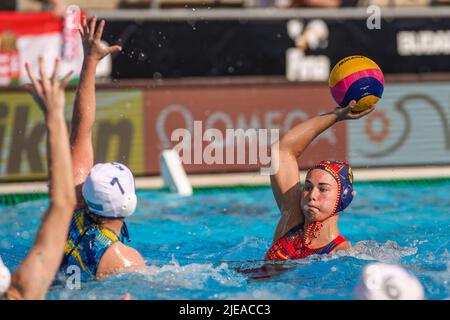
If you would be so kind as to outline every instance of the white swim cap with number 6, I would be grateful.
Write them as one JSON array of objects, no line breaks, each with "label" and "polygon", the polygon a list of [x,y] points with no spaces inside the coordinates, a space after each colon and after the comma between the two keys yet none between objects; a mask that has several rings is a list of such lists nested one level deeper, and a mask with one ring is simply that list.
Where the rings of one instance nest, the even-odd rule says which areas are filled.
[{"label": "white swim cap with number 6", "polygon": [[4,295],[7,291],[10,285],[11,280],[11,276],[10,272],[6,266],[4,265],[2,260],[0,256],[0,297]]},{"label": "white swim cap with number 6", "polygon": [[356,297],[361,300],[424,300],[424,291],[422,286],[418,279],[400,266],[382,263],[372,263],[364,268],[359,282],[355,291]]}]

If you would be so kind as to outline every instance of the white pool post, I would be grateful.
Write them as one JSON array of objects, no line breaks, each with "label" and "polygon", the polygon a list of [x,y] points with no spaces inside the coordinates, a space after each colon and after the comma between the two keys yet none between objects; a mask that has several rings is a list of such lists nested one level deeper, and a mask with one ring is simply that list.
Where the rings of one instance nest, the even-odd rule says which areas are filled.
[{"label": "white pool post", "polygon": [[183,196],[189,196],[193,194],[192,187],[188,179],[180,158],[178,154],[175,150],[164,150],[160,155],[160,166],[161,176],[163,179],[164,187],[168,187],[171,191]]}]

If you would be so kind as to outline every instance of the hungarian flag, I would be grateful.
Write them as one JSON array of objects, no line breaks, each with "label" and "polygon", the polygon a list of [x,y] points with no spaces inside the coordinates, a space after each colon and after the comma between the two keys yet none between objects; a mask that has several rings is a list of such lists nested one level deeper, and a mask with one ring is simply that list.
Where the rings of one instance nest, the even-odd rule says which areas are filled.
[{"label": "hungarian flag", "polygon": [[25,13],[4,11],[0,13],[0,85],[9,85],[29,82],[23,63],[28,62],[36,74],[38,70],[37,65],[38,57],[42,55],[45,59],[47,74],[51,74],[55,60],[58,56],[61,60],[60,77],[66,74],[72,69],[75,75],[79,74],[82,64],[83,52],[81,39],[78,33],[77,26],[79,22],[79,15],[67,13],[64,19],[59,18],[50,13]]}]

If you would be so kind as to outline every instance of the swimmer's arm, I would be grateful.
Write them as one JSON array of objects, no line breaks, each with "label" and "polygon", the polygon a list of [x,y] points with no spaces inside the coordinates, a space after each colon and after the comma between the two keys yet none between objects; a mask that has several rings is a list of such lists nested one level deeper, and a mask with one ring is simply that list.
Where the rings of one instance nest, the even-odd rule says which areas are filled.
[{"label": "swimmer's arm", "polygon": [[321,133],[333,125],[337,120],[337,116],[332,113],[312,118],[298,125],[287,132],[280,141],[272,145],[272,161],[277,161],[278,172],[271,176],[271,185],[278,206],[282,215],[276,229],[273,240],[275,242],[296,225],[304,223],[304,216],[300,207],[300,173],[297,160],[311,142]]},{"label": "swimmer's arm", "polygon": [[323,132],[339,121],[351,119],[358,119],[371,112],[373,108],[367,110],[356,114],[349,112],[356,101],[352,101],[346,108],[337,108],[330,112],[310,119],[298,125],[287,132],[280,141],[272,145],[272,161],[278,162],[276,166],[279,170],[275,174],[271,176],[271,185],[278,206],[282,214],[274,235],[274,242],[284,235],[288,231],[296,225],[304,222],[304,217],[300,207],[300,193],[299,186],[300,182],[299,171],[297,160],[303,153],[310,143]]},{"label": "swimmer's arm", "polygon": [[55,63],[54,77],[47,79],[42,57],[39,61],[41,71],[42,85],[38,82],[30,71],[28,65],[26,66],[33,83],[34,90],[33,95],[38,97],[37,101],[44,113],[47,132],[47,147],[48,169],[50,181],[49,189],[50,205],[43,217],[32,248],[19,266],[14,272],[12,278],[12,283],[8,292],[8,297],[18,299],[43,299],[49,286],[50,286],[61,263],[72,213],[75,207],[75,194],[72,181],[70,151],[68,133],[63,113],[64,107],[64,90],[68,77],[62,81],[55,79],[58,73],[59,61]]},{"label": "swimmer's arm", "polygon": [[119,46],[106,47],[101,44],[101,38],[105,22],[101,21],[96,30],[97,17],[93,17],[89,26],[85,15],[80,28],[80,34],[83,42],[84,58],[78,87],[75,98],[72,119],[72,129],[70,139],[74,181],[79,206],[83,204],[81,193],[81,188],[94,162],[94,155],[92,141],[92,131],[95,120],[96,106],[95,84],[96,80],[96,69],[97,65],[102,58],[109,54],[120,50]]}]

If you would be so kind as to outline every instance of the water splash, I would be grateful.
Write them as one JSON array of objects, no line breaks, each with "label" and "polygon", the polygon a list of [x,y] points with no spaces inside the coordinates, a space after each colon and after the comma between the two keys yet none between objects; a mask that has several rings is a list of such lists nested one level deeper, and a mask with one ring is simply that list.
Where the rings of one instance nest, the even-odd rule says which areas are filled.
[{"label": "water splash", "polygon": [[173,257],[170,263],[161,267],[153,266],[149,266],[144,269],[139,271],[139,275],[143,276],[143,280],[151,283],[153,287],[162,287],[166,289],[179,289],[181,288],[193,290],[200,290],[205,289],[209,281],[214,281],[222,286],[231,287],[237,287],[241,286],[245,279],[230,269],[226,263],[222,263],[216,267],[211,263],[194,263],[181,266],[174,256]]},{"label": "water splash", "polygon": [[364,260],[376,260],[381,262],[390,263],[399,263],[402,258],[408,256],[416,254],[419,248],[407,247],[401,247],[397,242],[389,240],[383,244],[372,240],[359,241],[355,246],[354,246],[346,250],[338,251],[335,255],[336,257],[349,256]]}]

